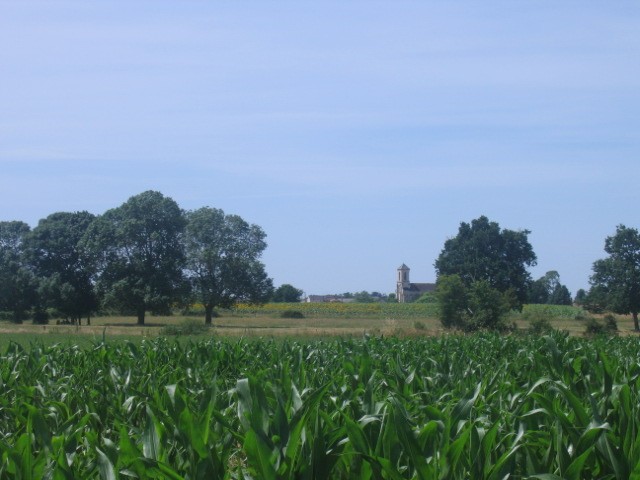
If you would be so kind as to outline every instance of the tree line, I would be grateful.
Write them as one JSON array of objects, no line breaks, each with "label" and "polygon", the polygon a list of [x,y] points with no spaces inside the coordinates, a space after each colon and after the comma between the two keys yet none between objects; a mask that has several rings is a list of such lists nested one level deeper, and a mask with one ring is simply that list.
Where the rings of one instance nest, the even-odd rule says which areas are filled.
[{"label": "tree line", "polygon": [[[177,307],[201,304],[205,312],[205,324],[211,324],[215,308],[229,308],[238,302],[261,303],[267,301],[300,301],[302,291],[286,283],[275,290],[260,258],[266,247],[266,234],[259,226],[248,223],[239,216],[225,214],[222,210],[209,207],[184,212],[174,200],[155,191],[147,191],[130,198],[120,206],[97,216],[87,212],[56,212],[43,219],[32,229],[22,221],[0,221],[0,315],[18,323],[31,316],[36,323],[47,321],[47,311],[55,310],[56,315],[78,324],[100,310],[136,315],[138,324],[144,325],[146,313],[167,314]],[[441,320],[445,326],[471,330],[481,328],[503,328],[506,313],[527,303],[572,304],[571,294],[554,270],[535,281],[527,269],[536,265],[537,258],[528,239],[529,231],[501,229],[499,224],[482,216],[469,223],[462,222],[456,236],[448,239],[434,264],[437,274],[435,299],[439,305]],[[608,257],[594,262],[589,291],[580,290],[575,298],[589,310],[631,314],[637,331],[640,306],[640,236],[638,230],[619,225],[614,234],[604,241]],[[373,301],[376,295],[360,292],[352,295],[358,301]]]},{"label": "tree line", "polygon": [[[572,304],[570,291],[559,280],[559,274],[555,271],[548,272],[538,280],[533,281],[527,268],[536,265],[537,259],[528,238],[529,230],[516,231],[500,228],[499,224],[483,216],[469,223],[462,222],[456,236],[447,240],[434,265],[437,273],[436,297],[439,304],[440,318],[444,326],[471,330],[487,328],[496,329],[509,328],[505,323],[506,314],[513,309],[520,309],[524,303]],[[619,225],[614,235],[605,238],[606,258],[594,262],[589,291],[579,290],[575,300],[593,312],[611,311],[615,313],[632,315],[635,330],[640,331],[638,316],[640,309],[640,235],[637,229]]]},{"label": "tree line", "polygon": [[48,309],[73,323],[80,323],[82,318],[89,320],[100,308],[136,315],[138,324],[144,325],[146,313],[165,314],[175,307],[201,303],[205,311],[205,322],[210,325],[215,307],[229,307],[238,301],[264,302],[273,294],[273,285],[260,258],[267,245],[265,232],[258,226],[248,223],[239,216],[226,214],[220,209],[205,207],[191,211],[183,211],[174,200],[155,191],[147,191],[130,198],[120,206],[97,216],[85,211],[54,213],[43,219],[32,229],[22,221],[0,221],[0,310],[14,322],[21,322],[31,314],[35,323],[46,322]]}]

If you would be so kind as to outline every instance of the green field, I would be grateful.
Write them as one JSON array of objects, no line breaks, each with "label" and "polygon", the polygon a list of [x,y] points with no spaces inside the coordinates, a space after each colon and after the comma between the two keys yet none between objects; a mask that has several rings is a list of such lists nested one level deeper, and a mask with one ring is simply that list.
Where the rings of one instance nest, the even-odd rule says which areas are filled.
[{"label": "green field", "polygon": [[213,478],[298,479],[498,479],[507,478],[570,479],[640,478],[640,346],[636,336],[588,339],[556,334],[551,337],[478,335],[444,336],[408,339],[372,337],[324,341],[214,340],[179,342],[165,339],[48,345],[11,343],[0,353],[0,478],[105,479],[128,478],[179,479]]},{"label": "green field", "polygon": [[[231,310],[220,310],[212,328],[202,332],[200,336],[259,338],[296,338],[301,339],[339,337],[361,337],[366,334],[373,335],[408,337],[441,335],[448,332],[440,324],[434,304],[326,303],[271,303],[260,307],[247,305],[241,305]],[[0,321],[0,349],[5,347],[11,340],[27,345],[35,339],[51,344],[76,338],[80,341],[89,342],[100,340],[104,337],[125,339],[156,338],[168,334],[167,327],[204,323],[204,313],[195,307],[190,312],[168,316],[148,316],[144,326],[138,326],[135,317],[109,316],[100,316],[92,318],[90,326],[57,325],[54,318],[48,325],[35,325],[26,322],[18,325]],[[529,329],[532,320],[542,317],[547,319],[552,328],[575,335],[584,335],[589,314],[580,308],[567,306],[525,305],[522,312],[513,312],[507,321],[521,331]],[[633,333],[633,325],[630,316],[616,316],[620,336]],[[282,318],[282,313],[291,310],[302,312],[304,318]]]}]

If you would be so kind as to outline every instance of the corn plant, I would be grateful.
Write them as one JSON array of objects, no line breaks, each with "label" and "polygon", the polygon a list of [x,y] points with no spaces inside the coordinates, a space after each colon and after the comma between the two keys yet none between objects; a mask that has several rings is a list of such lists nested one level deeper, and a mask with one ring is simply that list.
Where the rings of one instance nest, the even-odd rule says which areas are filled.
[{"label": "corn plant", "polygon": [[83,349],[70,343],[47,346],[35,343],[27,347],[12,342],[0,356],[0,479],[334,479],[502,479],[506,478],[557,479],[640,479],[640,345],[635,337],[585,339],[554,333],[550,336],[503,336],[488,334],[412,339],[370,337],[332,341],[214,340],[183,342],[160,339],[138,343],[101,341]]}]

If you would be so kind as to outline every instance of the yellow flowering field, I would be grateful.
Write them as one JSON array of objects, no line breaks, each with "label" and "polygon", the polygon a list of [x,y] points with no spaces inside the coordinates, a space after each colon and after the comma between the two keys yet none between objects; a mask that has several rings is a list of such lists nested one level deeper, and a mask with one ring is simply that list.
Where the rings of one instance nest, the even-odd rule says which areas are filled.
[{"label": "yellow flowering field", "polygon": [[233,315],[244,316],[280,316],[284,311],[291,310],[300,311],[306,318],[421,318],[437,316],[436,304],[420,304],[416,303],[410,304],[388,303],[351,303],[331,302],[329,303],[268,303],[262,306],[243,304],[237,305],[232,311]]}]

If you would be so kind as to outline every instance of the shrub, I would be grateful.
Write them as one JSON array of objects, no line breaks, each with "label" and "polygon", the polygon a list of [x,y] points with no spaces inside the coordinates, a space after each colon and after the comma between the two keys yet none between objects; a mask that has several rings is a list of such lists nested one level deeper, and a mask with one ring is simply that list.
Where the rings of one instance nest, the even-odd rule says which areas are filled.
[{"label": "shrub", "polygon": [[[529,324],[529,331],[534,334],[538,335],[547,334],[553,330],[551,320],[554,316],[552,310],[549,308],[525,308],[522,315],[523,319],[527,320]],[[537,305],[534,307],[548,307],[545,305]]]},{"label": "shrub", "polygon": [[537,315],[529,320],[529,330],[533,333],[537,335],[541,335],[549,333],[553,330],[550,320],[547,316],[541,315]]},{"label": "shrub", "polygon": [[205,333],[211,328],[200,321],[195,319],[187,319],[177,325],[167,325],[162,328],[159,335],[169,336],[190,335],[200,335]]},{"label": "shrub", "polygon": [[426,326],[423,322],[419,321],[415,321],[417,322],[414,322],[414,328],[417,330],[426,330]]},{"label": "shrub", "polygon": [[618,331],[617,321],[616,317],[612,314],[608,314],[603,317],[605,329],[609,332],[613,333]]},{"label": "shrub", "polygon": [[441,275],[437,281],[437,288],[436,293],[438,301],[439,318],[442,324],[445,328],[463,328],[465,325],[465,317],[468,303],[466,287],[459,275]]},{"label": "shrub", "polygon": [[46,310],[42,310],[38,309],[33,312],[32,320],[33,324],[35,324],[44,325],[49,323],[49,314]]},{"label": "shrub", "polygon": [[438,302],[438,298],[435,292],[426,292],[415,301],[415,303],[421,303],[434,304]]},{"label": "shrub", "polygon": [[593,317],[589,317],[586,321],[585,328],[585,334],[590,335],[601,335],[606,334],[612,332],[607,327],[605,323],[600,321]]},{"label": "shrub", "polygon": [[295,310],[286,310],[281,313],[281,318],[285,318],[298,319],[305,318],[302,312]]}]

